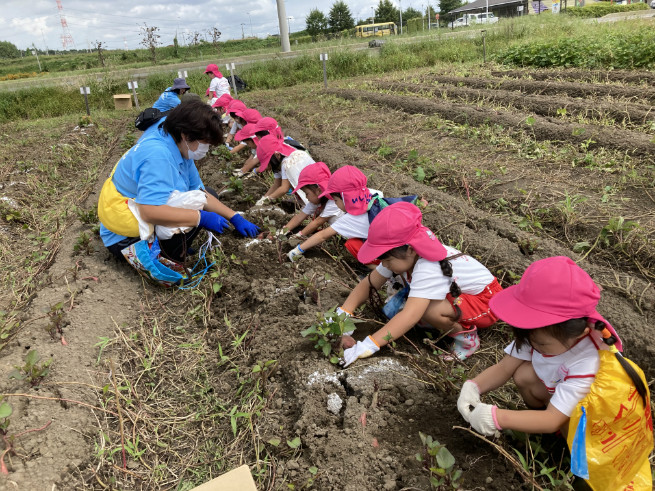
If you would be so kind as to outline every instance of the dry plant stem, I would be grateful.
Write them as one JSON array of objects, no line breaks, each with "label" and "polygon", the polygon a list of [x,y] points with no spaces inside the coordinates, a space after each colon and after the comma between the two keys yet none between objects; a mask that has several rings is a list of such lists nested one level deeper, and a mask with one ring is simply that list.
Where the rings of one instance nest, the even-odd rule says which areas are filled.
[{"label": "dry plant stem", "polygon": [[65,402],[77,404],[95,410],[101,411],[112,415],[117,416],[114,412],[89,404],[79,401],[68,399],[42,396],[38,396],[29,394],[19,393],[4,393],[0,395],[2,397],[23,397],[37,399],[49,400],[61,402]]},{"label": "dry plant stem", "polygon": [[453,426],[453,429],[457,429],[465,431],[493,446],[496,450],[508,460],[521,476],[533,486],[533,489],[544,491],[544,489],[537,483],[532,475],[527,472],[515,458],[499,445],[489,440],[483,436],[475,432],[470,429],[459,426]]},{"label": "dry plant stem", "polygon": [[117,410],[118,414],[119,421],[119,425],[121,440],[122,455],[123,465],[123,469],[126,469],[127,464],[126,459],[126,452],[124,442],[124,428],[122,415],[121,410],[120,402],[120,398],[116,381],[115,369],[113,359],[110,360],[112,379],[113,384],[115,393]]},{"label": "dry plant stem", "polygon": [[0,456],[0,473],[5,475],[9,474],[8,470],[4,462],[4,458],[13,448],[12,442],[17,438],[28,433],[40,431],[45,430],[52,422],[52,420],[40,428],[32,429],[23,431],[19,433],[9,436],[3,434],[2,437],[6,448]]}]

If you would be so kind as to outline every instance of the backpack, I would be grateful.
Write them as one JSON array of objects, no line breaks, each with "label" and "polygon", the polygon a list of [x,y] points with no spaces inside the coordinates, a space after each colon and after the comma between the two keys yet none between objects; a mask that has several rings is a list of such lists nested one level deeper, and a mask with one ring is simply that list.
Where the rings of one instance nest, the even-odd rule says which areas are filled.
[{"label": "backpack", "polygon": [[296,149],[296,150],[307,151],[307,149],[301,144],[297,141],[292,138],[287,136],[284,140],[284,144],[288,145]]},{"label": "backpack", "polygon": [[408,202],[414,204],[416,204],[418,197],[417,195],[413,195],[395,198],[382,198],[375,194],[369,203],[368,208],[368,219],[370,224],[373,220],[379,213],[382,209],[392,204],[399,202]]},{"label": "backpack", "polygon": [[226,77],[231,86],[233,85],[233,81],[238,91],[241,91],[247,88],[247,86],[246,82],[237,75],[231,75],[227,77]]},{"label": "backpack", "polygon": [[167,115],[169,111],[162,112],[158,109],[150,107],[146,109],[140,113],[137,117],[135,121],[135,126],[139,131],[144,131],[154,124]]}]

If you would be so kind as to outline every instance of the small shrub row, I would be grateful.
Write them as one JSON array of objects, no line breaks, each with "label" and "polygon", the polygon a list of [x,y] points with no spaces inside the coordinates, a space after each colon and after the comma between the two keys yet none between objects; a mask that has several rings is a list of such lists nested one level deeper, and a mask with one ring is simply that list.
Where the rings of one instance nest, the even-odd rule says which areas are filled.
[{"label": "small shrub row", "polygon": [[648,10],[649,8],[646,3],[635,3],[627,5],[615,5],[608,2],[603,2],[581,7],[576,7],[568,8],[562,12],[572,17],[593,18],[598,18],[609,14],[629,11]]}]

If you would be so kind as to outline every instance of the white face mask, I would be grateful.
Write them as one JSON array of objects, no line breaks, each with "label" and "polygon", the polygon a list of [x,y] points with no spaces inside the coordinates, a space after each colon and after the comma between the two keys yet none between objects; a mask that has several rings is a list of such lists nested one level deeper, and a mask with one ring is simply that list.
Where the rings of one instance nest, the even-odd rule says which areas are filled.
[{"label": "white face mask", "polygon": [[185,143],[187,147],[188,152],[188,158],[194,160],[199,160],[205,157],[209,149],[210,144],[204,143],[199,143],[198,148],[194,151],[189,148],[188,144],[185,139]]}]

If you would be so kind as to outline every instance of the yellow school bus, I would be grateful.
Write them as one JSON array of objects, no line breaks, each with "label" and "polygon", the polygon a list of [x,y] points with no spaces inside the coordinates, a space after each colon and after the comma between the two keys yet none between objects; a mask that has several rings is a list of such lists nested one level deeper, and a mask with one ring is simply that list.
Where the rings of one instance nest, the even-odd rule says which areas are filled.
[{"label": "yellow school bus", "polygon": [[391,22],[385,23],[376,23],[372,24],[360,25],[355,27],[355,33],[356,37],[384,36],[387,36],[393,34],[397,34],[397,28],[396,24]]}]

